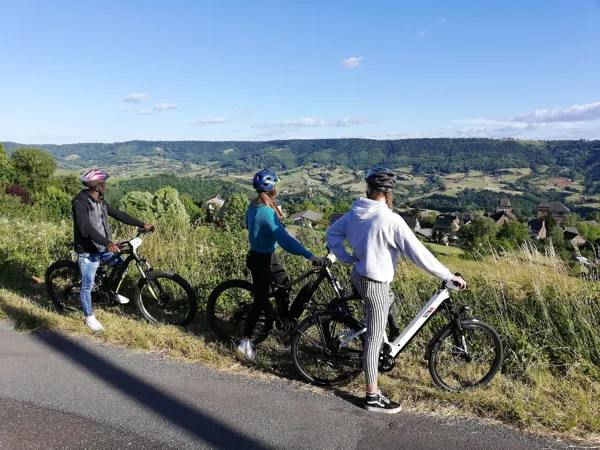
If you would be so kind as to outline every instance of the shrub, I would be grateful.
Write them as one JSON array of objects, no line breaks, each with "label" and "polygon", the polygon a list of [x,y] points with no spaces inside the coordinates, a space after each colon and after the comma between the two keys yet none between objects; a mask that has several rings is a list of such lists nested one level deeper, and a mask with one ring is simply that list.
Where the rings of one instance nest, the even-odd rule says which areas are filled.
[{"label": "shrub", "polygon": [[22,204],[31,204],[32,200],[28,192],[20,186],[16,184],[8,184],[4,190],[5,194],[13,196],[20,198]]},{"label": "shrub", "polygon": [[0,218],[0,274],[5,274],[12,277],[26,275],[43,276],[47,267],[59,257],[69,255],[69,243],[72,239],[72,226],[66,222],[56,223],[37,221],[33,227],[29,219],[14,219]]}]

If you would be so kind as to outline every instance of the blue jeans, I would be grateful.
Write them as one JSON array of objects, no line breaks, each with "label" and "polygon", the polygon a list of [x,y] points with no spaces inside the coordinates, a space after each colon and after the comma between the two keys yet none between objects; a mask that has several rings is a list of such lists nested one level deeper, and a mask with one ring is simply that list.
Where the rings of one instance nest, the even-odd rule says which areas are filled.
[{"label": "blue jeans", "polygon": [[[89,317],[93,315],[91,294],[94,284],[95,276],[101,262],[104,262],[110,259],[114,253],[106,251],[102,246],[100,253],[84,253],[78,255],[78,262],[81,276],[80,299],[85,317]],[[110,263],[110,267],[122,262],[122,258],[118,258]]]}]

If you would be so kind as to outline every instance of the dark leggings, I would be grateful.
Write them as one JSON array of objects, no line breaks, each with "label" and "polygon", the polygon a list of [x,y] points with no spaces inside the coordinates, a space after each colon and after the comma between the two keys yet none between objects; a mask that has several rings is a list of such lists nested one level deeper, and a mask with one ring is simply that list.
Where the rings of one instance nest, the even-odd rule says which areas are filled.
[{"label": "dark leggings", "polygon": [[[244,337],[251,338],[261,313],[266,310],[269,314],[272,310],[269,299],[269,295],[270,287],[272,282],[281,285],[289,283],[289,279],[285,270],[278,256],[274,253],[261,253],[250,251],[247,256],[247,267],[251,271],[254,288],[254,303],[248,315],[244,329]],[[286,295],[276,299],[279,308],[288,308],[287,301],[290,295]]]}]

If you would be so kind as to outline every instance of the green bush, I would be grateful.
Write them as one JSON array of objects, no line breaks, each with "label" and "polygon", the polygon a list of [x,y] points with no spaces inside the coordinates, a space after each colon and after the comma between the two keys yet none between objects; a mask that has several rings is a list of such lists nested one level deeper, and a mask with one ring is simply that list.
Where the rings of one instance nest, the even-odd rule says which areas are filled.
[{"label": "green bush", "polygon": [[33,213],[46,220],[59,221],[63,219],[68,219],[72,217],[72,197],[59,188],[53,186],[49,186],[40,194],[36,198],[32,211]]},{"label": "green bush", "polygon": [[16,219],[0,218],[0,275],[11,277],[25,275],[43,276],[48,266],[58,258],[68,256],[70,250],[69,243],[72,239],[72,225],[66,222],[56,223],[38,221],[33,225],[29,219]]}]

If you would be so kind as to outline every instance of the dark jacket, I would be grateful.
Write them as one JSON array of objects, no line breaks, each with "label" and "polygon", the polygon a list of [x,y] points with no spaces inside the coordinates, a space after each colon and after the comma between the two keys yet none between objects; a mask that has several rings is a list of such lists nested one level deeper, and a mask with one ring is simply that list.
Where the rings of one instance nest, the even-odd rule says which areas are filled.
[{"label": "dark jacket", "polygon": [[75,198],[72,202],[72,209],[74,221],[74,246],[75,250],[78,254],[85,253],[95,253],[99,252],[101,247],[106,247],[112,240],[112,231],[108,220],[108,216],[128,225],[134,226],[143,227],[144,223],[115,208],[111,207],[103,200],[96,201],[86,190],[82,190]]}]

